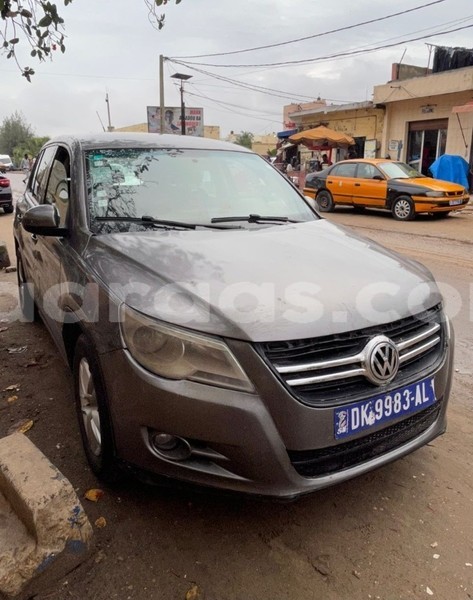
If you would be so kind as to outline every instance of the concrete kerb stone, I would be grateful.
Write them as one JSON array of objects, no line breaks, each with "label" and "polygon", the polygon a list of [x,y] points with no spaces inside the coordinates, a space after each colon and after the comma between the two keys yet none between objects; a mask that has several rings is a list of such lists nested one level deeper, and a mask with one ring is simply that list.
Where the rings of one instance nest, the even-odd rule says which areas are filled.
[{"label": "concrete kerb stone", "polygon": [[46,588],[82,562],[87,556],[92,535],[92,527],[71,484],[60,472],[36,447],[26,436],[20,433],[15,433],[0,440],[0,598],[24,597],[34,591]]}]

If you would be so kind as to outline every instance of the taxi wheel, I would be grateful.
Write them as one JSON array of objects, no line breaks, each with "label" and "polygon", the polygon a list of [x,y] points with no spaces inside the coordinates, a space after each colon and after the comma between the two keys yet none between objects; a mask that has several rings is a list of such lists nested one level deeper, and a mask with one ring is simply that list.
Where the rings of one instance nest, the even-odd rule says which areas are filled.
[{"label": "taxi wheel", "polygon": [[74,394],[81,436],[85,453],[90,466],[95,475],[106,482],[114,482],[120,479],[121,475],[116,463],[112,430],[106,390],[97,355],[92,344],[86,336],[82,333],[77,342],[74,355],[73,368]]},{"label": "taxi wheel", "polygon": [[400,196],[396,198],[392,204],[391,209],[392,214],[395,219],[404,221],[413,220],[415,217],[415,210],[413,202],[409,196]]},{"label": "taxi wheel", "polygon": [[316,199],[317,205],[320,212],[332,212],[334,209],[334,204],[332,196],[328,190],[322,190],[317,194]]}]

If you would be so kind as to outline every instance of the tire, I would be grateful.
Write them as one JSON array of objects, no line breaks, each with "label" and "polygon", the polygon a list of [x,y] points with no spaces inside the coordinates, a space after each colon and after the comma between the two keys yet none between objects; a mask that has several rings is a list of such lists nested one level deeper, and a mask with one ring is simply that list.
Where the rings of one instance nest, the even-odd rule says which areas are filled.
[{"label": "tire", "polygon": [[27,280],[23,264],[22,259],[17,248],[16,254],[17,268],[17,280],[19,300],[20,309],[27,322],[40,322],[40,317],[34,298],[33,285],[29,282]]},{"label": "tire", "polygon": [[437,212],[431,213],[431,217],[436,220],[439,220],[447,218],[450,214],[450,211],[445,211],[447,212]]},{"label": "tire", "polygon": [[92,470],[97,477],[106,482],[115,482],[121,478],[121,473],[118,468],[115,453],[112,429],[108,406],[107,394],[97,354],[93,344],[86,335],[81,334],[76,344],[73,363],[73,374],[74,396],[80,431],[85,455]]},{"label": "tire", "polygon": [[391,206],[391,211],[393,216],[396,220],[407,221],[415,219],[415,210],[413,202],[409,196],[404,195],[396,198],[393,202]]},{"label": "tire", "polygon": [[333,199],[331,193],[327,190],[322,190],[317,194],[316,199],[318,210],[321,212],[332,212],[334,209],[334,204]]},{"label": "tire", "polygon": [[6,214],[12,214],[14,209],[12,204],[9,205],[7,205],[3,206],[3,209]]}]

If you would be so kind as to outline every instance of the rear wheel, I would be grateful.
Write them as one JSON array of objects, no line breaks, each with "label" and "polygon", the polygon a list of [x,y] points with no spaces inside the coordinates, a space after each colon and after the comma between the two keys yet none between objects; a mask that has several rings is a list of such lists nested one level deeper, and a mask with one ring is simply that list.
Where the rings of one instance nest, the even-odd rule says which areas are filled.
[{"label": "rear wheel", "polygon": [[28,322],[36,322],[40,320],[38,310],[34,299],[33,284],[27,281],[22,259],[17,248],[16,256],[17,266],[17,278],[19,301],[21,312]]},{"label": "rear wheel", "polygon": [[106,390],[97,355],[93,345],[83,333],[79,338],[76,345],[73,364],[74,394],[81,436],[85,453],[91,469],[100,479],[110,482],[118,480],[121,474],[116,463],[111,422],[108,407],[108,402]]},{"label": "rear wheel", "polygon": [[13,205],[11,204],[9,205],[7,205],[3,206],[4,212],[8,214],[12,213],[13,211]]},{"label": "rear wheel", "polygon": [[322,190],[317,194],[316,199],[317,205],[320,212],[332,212],[334,209],[334,204],[332,196],[328,190]]},{"label": "rear wheel", "polygon": [[400,196],[394,200],[392,204],[391,209],[392,214],[395,219],[404,221],[413,220],[415,217],[415,210],[414,205],[412,199],[408,196]]}]

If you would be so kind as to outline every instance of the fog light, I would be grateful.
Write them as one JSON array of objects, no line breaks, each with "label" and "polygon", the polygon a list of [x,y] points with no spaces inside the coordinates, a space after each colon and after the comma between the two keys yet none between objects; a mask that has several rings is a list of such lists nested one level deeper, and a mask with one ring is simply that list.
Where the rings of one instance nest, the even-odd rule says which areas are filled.
[{"label": "fog light", "polygon": [[188,441],[182,438],[162,432],[152,432],[150,436],[150,442],[154,450],[159,454],[165,458],[176,461],[181,461],[190,457],[192,453],[192,449]]}]

